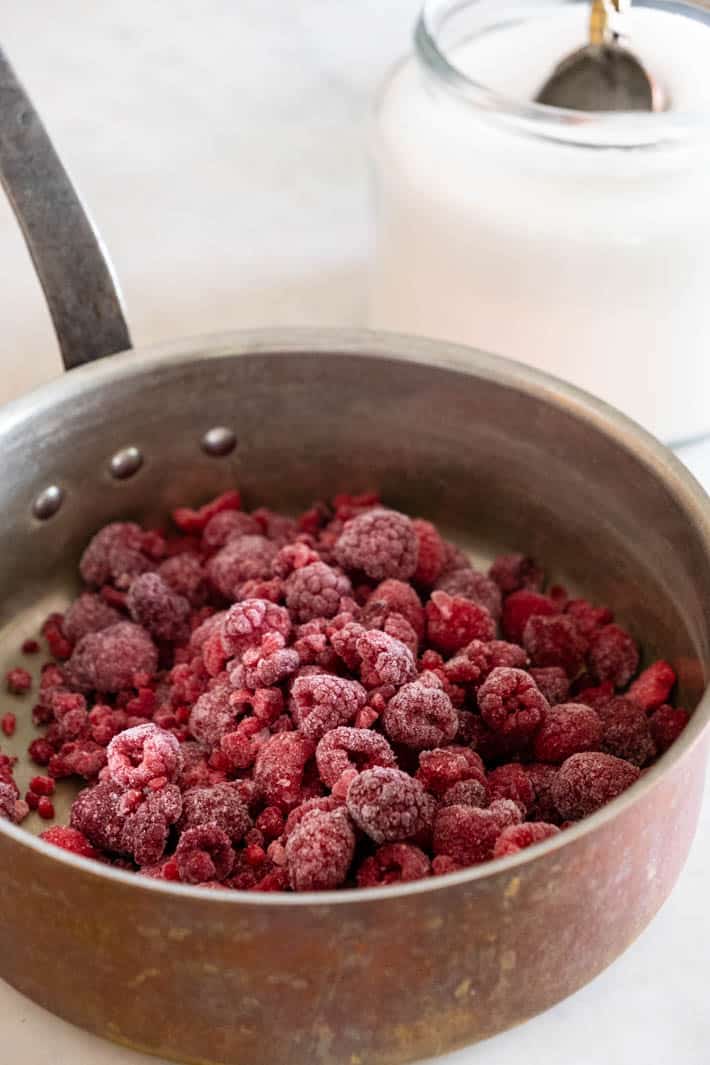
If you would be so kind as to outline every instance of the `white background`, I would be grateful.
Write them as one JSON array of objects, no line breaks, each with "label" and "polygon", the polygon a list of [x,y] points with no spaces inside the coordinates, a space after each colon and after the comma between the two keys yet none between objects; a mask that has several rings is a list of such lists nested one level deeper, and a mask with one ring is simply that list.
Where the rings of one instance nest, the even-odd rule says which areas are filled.
[{"label": "white background", "polygon": [[[363,324],[372,227],[365,152],[368,111],[375,88],[390,62],[407,48],[416,0],[121,0],[0,0],[0,39],[32,93],[111,250],[122,283],[135,343],[242,326],[277,324]],[[586,989],[526,1026],[441,1061],[441,1065],[642,1065],[708,1065],[710,1013],[707,1007],[710,883],[710,801],[706,801],[698,837],[675,893],[648,930],[626,955]],[[0,203],[0,401],[58,374],[59,360],[48,317],[9,209]],[[54,1019],[0,983],[0,1043],[3,1061],[33,1065],[146,1065],[152,1060],[98,1040]],[[689,459],[710,485],[710,452],[700,448]]]}]

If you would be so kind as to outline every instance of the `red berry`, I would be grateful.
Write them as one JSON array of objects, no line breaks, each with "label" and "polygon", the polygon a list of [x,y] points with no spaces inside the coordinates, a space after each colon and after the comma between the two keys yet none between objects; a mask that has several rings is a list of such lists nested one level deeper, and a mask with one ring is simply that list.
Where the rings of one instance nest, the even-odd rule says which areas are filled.
[{"label": "red berry", "polygon": [[508,800],[497,800],[487,810],[468,806],[447,806],[439,810],[434,821],[433,848],[435,855],[450,857],[460,868],[492,859],[496,841],[505,827],[519,823],[521,814],[515,803]]},{"label": "red berry", "polygon": [[525,813],[535,800],[535,789],[524,767],[517,763],[507,763],[491,771],[487,778],[488,793],[491,801],[505,799],[514,801]]},{"label": "red berry", "polygon": [[20,695],[29,691],[32,685],[32,679],[28,671],[22,668],[15,668],[6,673],[6,685],[7,691],[13,694]]},{"label": "red berry", "polygon": [[54,794],[56,785],[54,780],[50,777],[36,776],[30,780],[30,791],[39,796],[50,796]]},{"label": "red berry", "polygon": [[100,854],[79,831],[73,828],[57,825],[50,828],[41,833],[41,839],[65,850],[85,858],[96,859],[100,858]]},{"label": "red berry", "polygon": [[541,726],[534,738],[533,750],[536,761],[560,764],[573,754],[600,749],[604,730],[599,714],[593,709],[582,704],[567,703],[554,706],[549,709]]},{"label": "red berry", "polygon": [[62,623],[62,629],[69,641],[74,644],[91,632],[97,632],[125,619],[122,615],[99,596],[91,593],[84,593],[68,608]]},{"label": "red berry", "polygon": [[552,789],[552,793],[556,808],[563,819],[573,821],[587,816],[615,798],[634,783],[641,773],[636,766],[626,761],[608,754],[588,752],[576,754],[567,759],[559,769]]},{"label": "red berry", "polygon": [[501,614],[501,594],[497,584],[488,577],[470,568],[469,567],[447,571],[436,583],[436,589],[443,591],[452,597],[469,599],[486,609],[495,620],[499,619]]},{"label": "red berry", "polygon": [[494,639],[496,627],[495,623],[488,610],[470,600],[459,597],[452,597],[442,591],[435,591],[426,607],[428,637],[433,646],[442,652],[452,654],[476,639],[486,641]]},{"label": "red berry", "polygon": [[378,733],[362,728],[337,727],[325,733],[320,740],[316,749],[316,761],[321,780],[329,787],[334,787],[346,772],[353,770],[357,773],[377,766],[392,767],[396,765],[395,756],[387,740]]},{"label": "red berry", "polygon": [[175,524],[183,533],[190,534],[202,532],[213,517],[221,512],[239,510],[241,506],[241,500],[240,493],[235,490],[230,490],[196,510],[185,507],[176,508],[172,513],[172,517]]},{"label": "red berry", "polygon": [[416,773],[416,777],[428,791],[440,798],[458,783],[474,780],[482,784],[484,795],[487,790],[485,784],[485,770],[482,760],[478,754],[469,748],[461,746],[450,746],[422,751],[419,755],[419,767]]},{"label": "red berry", "polygon": [[667,702],[676,680],[675,672],[670,664],[662,660],[658,660],[641,673],[637,679],[632,683],[625,697],[632,701],[647,713],[656,709]]},{"label": "red berry", "polygon": [[341,599],[351,595],[352,591],[350,580],[344,574],[320,561],[316,561],[302,568],[296,569],[287,579],[284,586],[287,606],[293,619],[302,623],[317,618],[330,618],[338,613]]},{"label": "red berry", "polygon": [[430,872],[430,861],[424,852],[412,844],[400,843],[390,843],[379,847],[375,853],[363,862],[357,872],[357,885],[362,888],[388,885],[396,883],[404,883],[426,878]]},{"label": "red berry", "polygon": [[424,673],[418,681],[403,685],[388,703],[382,716],[383,729],[392,742],[419,750],[425,750],[441,746],[453,741],[458,730],[458,717],[449,697],[441,688],[440,683],[433,675]]},{"label": "red berry", "polygon": [[513,736],[524,738],[532,736],[542,722],[549,707],[545,699],[529,675],[521,670],[506,668],[494,669],[478,692],[478,702],[482,718],[494,731]]},{"label": "red berry", "polygon": [[529,822],[524,824],[510,826],[504,830],[498,838],[494,847],[493,858],[506,857],[517,853],[521,850],[543,841],[559,833],[560,829],[554,825],[541,822]]},{"label": "red berry", "polygon": [[434,525],[422,519],[416,519],[412,522],[417,539],[417,566],[411,579],[417,584],[427,587],[433,586],[442,572],[446,555],[444,542]]},{"label": "red berry", "polygon": [[9,712],[3,715],[0,719],[0,727],[4,735],[11,738],[15,733],[17,721],[15,713]]},{"label": "red berry", "polygon": [[521,589],[539,590],[542,586],[544,576],[542,571],[531,558],[518,554],[499,555],[494,561],[489,570],[489,577],[494,580],[504,595],[508,595]]},{"label": "red berry", "polygon": [[541,668],[555,666],[564,670],[568,677],[573,678],[579,673],[583,665],[588,646],[587,640],[581,635],[572,619],[563,615],[558,616],[531,616],[526,624],[523,635],[523,642],[534,666]]},{"label": "red berry", "polygon": [[365,688],[370,689],[390,684],[396,689],[416,677],[416,665],[414,657],[409,649],[404,644],[383,632],[373,630],[364,632],[355,642],[355,649],[360,661],[360,678]]},{"label": "red berry", "polygon": [[285,847],[289,880],[294,891],[313,891],[333,889],[342,885],[347,876],[354,852],[355,838],[347,813],[342,808],[329,812],[314,810],[306,815],[288,837]]},{"label": "red berry", "polygon": [[536,684],[551,706],[566,702],[569,696],[570,686],[569,678],[564,670],[558,666],[532,667],[529,672]]},{"label": "red berry", "polygon": [[488,642],[473,640],[445,664],[444,673],[449,680],[457,684],[469,684],[478,689],[494,668],[513,668],[524,669],[528,662],[528,657],[524,649],[514,644],[496,640]]},{"label": "red berry", "polygon": [[37,654],[40,650],[40,645],[38,641],[34,639],[28,639],[23,642],[21,649],[22,653],[28,655],[32,655]]},{"label": "red berry", "polygon": [[522,643],[523,633],[529,619],[534,616],[552,616],[560,613],[557,605],[549,598],[537,592],[525,589],[521,589],[507,596],[504,602],[501,620],[502,628],[506,638],[516,643]]},{"label": "red berry", "polygon": [[624,687],[631,679],[638,669],[639,657],[638,649],[631,636],[617,625],[609,624],[598,630],[591,640],[588,658],[590,670],[599,682],[610,681],[618,688]]},{"label": "red berry", "polygon": [[254,782],[259,792],[267,804],[277,806],[281,809],[288,810],[297,805],[302,796],[303,780],[306,764],[315,752],[315,744],[304,736],[296,732],[283,732],[274,735],[264,743],[259,750],[254,767]]},{"label": "red berry", "polygon": [[352,781],[347,794],[347,808],[356,824],[377,843],[409,840],[431,825],[434,811],[434,801],[424,790],[420,782],[395,768],[375,767],[360,774]]},{"label": "red berry", "polygon": [[329,675],[297,676],[292,688],[292,702],[294,717],[302,733],[315,743],[331,729],[346,725],[354,719],[359,710],[363,708],[367,701],[367,692],[358,682]]},{"label": "red berry", "polygon": [[603,725],[603,738],[600,747],[608,753],[624,759],[640,767],[653,758],[656,752],[647,716],[641,708],[625,698],[614,698],[597,709],[597,713]]},{"label": "red berry", "polygon": [[181,835],[175,854],[175,860],[180,879],[184,882],[193,884],[211,881],[223,881],[232,870],[235,856],[228,837],[225,832],[212,822],[198,827],[185,830]]},{"label": "red berry", "polygon": [[190,605],[187,599],[175,593],[162,577],[155,573],[145,573],[135,578],[128,589],[127,606],[133,620],[151,634],[155,639],[165,641],[186,642],[189,632],[187,623],[190,612]]},{"label": "red berry", "polygon": [[121,622],[99,632],[87,634],[77,645],[66,667],[67,675],[72,685],[83,692],[93,690],[103,693],[116,692],[131,687],[135,672],[155,673],[158,662],[157,650],[145,629],[130,622]]},{"label": "red berry", "polygon": [[665,752],[679,736],[689,721],[690,716],[686,710],[672,707],[668,705],[663,705],[654,712],[650,719],[650,727],[652,736],[659,754]]},{"label": "red berry", "polygon": [[45,796],[41,796],[38,801],[37,808],[37,812],[40,817],[47,820],[53,819],[55,815],[54,805],[49,797]]}]

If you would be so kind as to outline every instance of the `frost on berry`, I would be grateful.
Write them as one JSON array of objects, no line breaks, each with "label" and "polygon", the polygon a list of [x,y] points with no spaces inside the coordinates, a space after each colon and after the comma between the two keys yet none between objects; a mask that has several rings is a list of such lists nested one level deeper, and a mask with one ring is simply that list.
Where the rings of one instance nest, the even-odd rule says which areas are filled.
[{"label": "frost on berry", "polygon": [[378,843],[409,840],[431,825],[434,812],[434,800],[427,794],[419,781],[396,768],[376,767],[359,774],[350,784],[346,800],[348,810],[354,822],[372,839]]},{"label": "frost on berry", "polygon": [[213,881],[223,881],[232,871],[235,856],[228,835],[214,823],[187,829],[182,833],[175,854],[175,860],[180,880],[186,883],[197,884]]},{"label": "frost on berry", "polygon": [[523,643],[535,667],[548,667],[555,666],[564,670],[568,677],[573,678],[579,673],[583,665],[588,646],[587,640],[580,634],[573,619],[563,615],[558,616],[531,616],[526,624],[523,635]]},{"label": "frost on berry", "polygon": [[208,560],[205,571],[215,588],[225,600],[234,601],[238,596],[240,587],[245,581],[268,579],[271,575],[271,566],[278,549],[276,545],[265,537],[258,535],[241,537],[230,541]]},{"label": "frost on berry", "polygon": [[656,747],[659,754],[664,753],[675,741],[688,723],[690,716],[686,710],[668,705],[663,705],[652,714],[649,720],[651,732]]},{"label": "frost on berry", "polygon": [[492,858],[495,844],[502,831],[510,825],[518,824],[521,819],[520,811],[514,802],[507,800],[497,800],[487,809],[455,805],[440,808],[434,821],[433,838],[434,855],[450,857],[460,868],[484,862]]},{"label": "frost on berry", "polygon": [[386,685],[393,685],[396,689],[416,677],[416,663],[411,651],[401,642],[385,633],[377,630],[363,632],[355,642],[355,650],[360,660],[360,677],[364,687],[370,689]]},{"label": "frost on berry", "polygon": [[422,519],[414,519],[412,523],[417,537],[417,563],[412,579],[415,583],[426,588],[432,587],[442,573],[446,557],[446,550],[444,542],[434,524]]},{"label": "frost on berry", "polygon": [[90,593],[84,593],[69,607],[64,617],[62,628],[67,638],[74,644],[78,643],[88,633],[97,632],[124,620],[121,614],[97,595]]},{"label": "frost on berry", "polygon": [[597,630],[613,621],[613,613],[605,607],[596,607],[586,600],[582,599],[569,600],[565,607],[565,613],[573,619],[579,632],[589,640]]},{"label": "frost on berry", "polygon": [[610,700],[596,711],[603,725],[603,738],[598,748],[641,767],[651,760],[655,755],[655,746],[647,716],[641,708],[626,698],[617,697]]},{"label": "frost on berry", "polygon": [[202,531],[201,544],[206,553],[212,553],[223,547],[229,542],[244,536],[259,536],[261,532],[261,527],[254,517],[241,511],[227,510],[214,514],[209,520]]},{"label": "frost on berry", "polygon": [[121,848],[123,831],[127,815],[119,810],[122,793],[113,783],[106,781],[85,789],[78,794],[72,805],[70,819],[71,827],[81,833],[91,845],[101,850],[119,852]]},{"label": "frost on berry", "polygon": [[519,825],[514,825],[504,829],[498,838],[494,847],[493,858],[507,857],[555,835],[559,834],[560,829],[554,825],[542,822],[529,822]]},{"label": "frost on berry", "polygon": [[545,719],[535,736],[533,747],[535,759],[540,762],[560,764],[573,754],[589,751],[600,750],[604,731],[601,718],[595,710],[583,704],[567,703],[551,707],[545,715]]},{"label": "frost on berry", "polygon": [[488,774],[487,781],[490,802],[502,799],[511,800],[520,806],[524,814],[535,801],[535,790],[524,766],[517,763],[507,763],[493,770]]},{"label": "frost on berry", "polygon": [[588,657],[589,669],[599,682],[609,681],[618,688],[625,687],[637,671],[639,662],[639,653],[635,642],[630,635],[616,624],[608,624],[597,631],[591,640]]},{"label": "frost on berry", "polygon": [[617,757],[605,753],[589,752],[573,755],[565,761],[558,771],[552,790],[552,795],[558,812],[564,820],[578,820],[591,814],[615,798],[634,783],[641,773],[638,767]]},{"label": "frost on berry", "polygon": [[449,571],[436,582],[436,589],[443,591],[453,597],[469,599],[488,610],[492,617],[498,621],[501,614],[501,593],[497,584],[487,576],[474,570],[469,567]]},{"label": "frost on berry", "polygon": [[455,684],[471,685],[475,688],[479,687],[495,668],[513,668],[524,669],[528,661],[527,653],[518,645],[496,640],[486,642],[476,639],[460,650],[444,666],[445,676]]},{"label": "frost on berry", "polygon": [[151,675],[156,671],[158,663],[157,650],[146,630],[131,622],[120,622],[98,632],[92,632],[83,637],[76,646],[66,666],[66,673],[71,685],[82,691],[94,691],[108,693],[131,687],[134,674],[143,673]]},{"label": "frost on berry", "polygon": [[410,882],[426,878],[430,875],[431,865],[428,856],[417,847],[408,843],[387,843],[378,848],[373,855],[365,859],[357,871],[356,878],[358,887],[363,888]]},{"label": "frost on berry", "polygon": [[478,691],[478,703],[482,718],[491,729],[502,734],[523,738],[530,738],[541,724],[549,707],[544,697],[528,674],[521,670],[508,668],[494,669]]},{"label": "frost on berry", "polygon": [[198,608],[204,605],[208,596],[208,585],[204,569],[199,558],[190,553],[181,553],[165,560],[160,566],[158,572],[161,578],[172,591],[179,596],[185,598],[193,608]]},{"label": "frost on berry", "polygon": [[506,597],[503,605],[501,621],[503,631],[507,639],[517,643],[522,643],[523,633],[529,619],[534,616],[552,616],[559,613],[559,609],[552,599],[537,592],[523,588],[514,592]]},{"label": "frost on berry", "polygon": [[426,750],[444,745],[453,741],[458,730],[458,716],[448,695],[439,687],[417,681],[403,685],[388,703],[382,716],[382,724],[385,732],[392,742],[419,750]]},{"label": "frost on berry", "polygon": [[178,740],[172,733],[162,729],[151,723],[127,729],[113,738],[108,746],[108,770],[112,781],[121,788],[142,789],[155,779],[162,778],[171,783],[179,775],[182,765],[182,757]]},{"label": "frost on berry", "polygon": [[538,688],[551,706],[566,702],[568,698],[570,689],[570,682],[565,670],[558,666],[550,666],[548,667],[533,667],[528,670]]},{"label": "frost on berry", "polygon": [[483,796],[487,790],[485,784],[485,768],[482,760],[478,754],[469,748],[454,745],[422,751],[419,755],[419,767],[416,773],[416,777],[428,791],[437,797],[443,796],[450,788],[459,783],[474,780],[483,785]]},{"label": "frost on berry", "polygon": [[498,585],[504,596],[521,589],[539,590],[543,586],[544,575],[533,559],[518,553],[498,556],[491,565],[488,576]]},{"label": "frost on berry", "polygon": [[316,561],[302,568],[297,569],[286,579],[285,586],[286,604],[293,619],[301,623],[317,618],[331,618],[338,612],[341,599],[351,595],[352,589],[349,578],[335,569],[321,561]]},{"label": "frost on berry", "polygon": [[526,763],[525,770],[535,792],[535,799],[528,809],[528,818],[532,820],[557,823],[560,819],[551,793],[557,776],[558,767],[549,764],[535,763]]},{"label": "frost on berry", "polygon": [[7,691],[18,696],[24,694],[30,690],[32,685],[32,678],[28,671],[20,667],[9,670],[5,679]]},{"label": "frost on berry", "polygon": [[484,807],[488,805],[488,792],[486,784],[477,778],[462,780],[454,784],[445,791],[440,800],[440,806],[462,805],[476,807]]},{"label": "frost on berry", "polygon": [[335,545],[335,558],[346,571],[361,571],[374,580],[389,578],[408,580],[413,576],[417,563],[418,542],[415,528],[410,518],[398,512],[382,508],[367,511],[348,521]]},{"label": "frost on berry", "polygon": [[41,833],[41,839],[71,853],[85,858],[94,859],[100,858],[100,853],[93,847],[82,833],[71,827],[55,825]]},{"label": "frost on berry", "polygon": [[192,708],[189,717],[189,728],[193,737],[208,748],[218,745],[222,737],[234,727],[237,717],[237,711],[230,701],[230,689],[225,686],[219,686],[199,696]]},{"label": "frost on berry", "polygon": [[144,534],[140,527],[134,523],[112,523],[101,529],[92,539],[82,555],[79,568],[83,580],[88,584],[99,587],[115,580],[125,572],[127,559],[132,559],[131,567],[138,573],[149,566],[148,560],[144,559],[142,569],[140,560]]},{"label": "frost on berry", "polygon": [[171,826],[178,821],[182,807],[182,796],[176,785],[168,784],[158,791],[148,792],[146,796],[127,817],[122,830],[121,848],[125,853],[132,854],[137,865],[152,865],[162,859],[168,840]]},{"label": "frost on berry", "polygon": [[252,824],[248,808],[232,785],[227,783],[191,788],[183,794],[182,815],[180,823],[181,830],[213,823],[223,830],[233,844],[240,842]]},{"label": "frost on berry", "polygon": [[411,585],[399,580],[388,579],[381,582],[369,595],[366,603],[360,612],[359,621],[367,628],[384,628],[389,617],[395,614],[404,617],[416,634],[418,642],[423,638],[425,629],[425,613],[418,595]]},{"label": "frost on berry", "polygon": [[626,694],[626,698],[632,701],[647,713],[656,709],[667,702],[676,680],[676,673],[670,664],[662,660],[658,660],[643,671],[631,685]]},{"label": "frost on berry", "polygon": [[227,653],[235,657],[241,657],[247,649],[259,646],[266,635],[276,632],[286,639],[290,634],[291,620],[287,610],[264,599],[250,598],[235,604],[223,616],[219,630],[222,643]]},{"label": "frost on berry", "polygon": [[355,837],[346,811],[341,808],[329,812],[314,810],[308,813],[287,838],[285,849],[289,879],[293,891],[313,891],[333,889],[342,885],[347,877],[355,849]]},{"label": "frost on berry", "polygon": [[428,639],[436,649],[451,655],[475,639],[483,641],[494,640],[496,633],[496,625],[488,610],[468,599],[453,597],[442,591],[434,591],[426,607]]},{"label": "frost on berry", "polygon": [[135,578],[129,587],[126,603],[132,618],[157,640],[182,642],[187,639],[188,633],[187,621],[190,613],[190,605],[187,599],[175,593],[158,573],[146,573]]},{"label": "frost on berry", "polygon": [[282,732],[274,735],[263,744],[259,750],[254,767],[253,779],[259,793],[267,805],[274,805],[287,810],[298,804],[303,797],[302,792],[305,768],[315,751],[315,744],[306,737],[297,732]]},{"label": "frost on berry", "polygon": [[333,788],[346,772],[353,770],[357,773],[377,766],[392,767],[396,765],[396,760],[390,745],[384,737],[373,731],[361,728],[337,727],[325,733],[318,743],[316,750],[316,762],[321,779],[326,786]]},{"label": "frost on berry", "polygon": [[28,811],[27,804],[17,797],[17,788],[12,784],[0,779],[0,818],[16,823],[20,823],[26,815]]},{"label": "frost on berry", "polygon": [[350,723],[367,701],[367,692],[358,682],[326,674],[319,674],[310,676],[300,676],[294,682],[291,693],[293,715],[303,735],[316,742],[330,730]]}]

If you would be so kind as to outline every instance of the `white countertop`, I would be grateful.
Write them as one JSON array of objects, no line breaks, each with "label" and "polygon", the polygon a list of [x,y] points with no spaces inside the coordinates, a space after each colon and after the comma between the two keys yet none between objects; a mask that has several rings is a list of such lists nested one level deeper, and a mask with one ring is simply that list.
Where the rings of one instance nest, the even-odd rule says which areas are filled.
[{"label": "white countertop", "polygon": [[[274,324],[362,324],[372,229],[364,149],[368,106],[374,89],[391,60],[406,48],[418,0],[201,0],[124,0],[120,5],[103,0],[0,0],[3,44],[36,101],[105,238],[122,282],[135,344],[242,326]],[[650,1065],[707,1065],[710,1025],[706,991],[709,938],[710,798],[686,869],[669,902],[636,944],[590,986],[527,1025],[436,1063],[447,1065],[628,1065],[632,1061]],[[0,202],[0,286],[3,322],[0,402],[59,373],[57,349],[38,287],[8,206]],[[53,1018],[0,982],[0,1043],[3,1061],[33,1065],[148,1065],[151,1060],[99,1040]],[[688,464],[710,486],[710,447],[689,450]]]}]

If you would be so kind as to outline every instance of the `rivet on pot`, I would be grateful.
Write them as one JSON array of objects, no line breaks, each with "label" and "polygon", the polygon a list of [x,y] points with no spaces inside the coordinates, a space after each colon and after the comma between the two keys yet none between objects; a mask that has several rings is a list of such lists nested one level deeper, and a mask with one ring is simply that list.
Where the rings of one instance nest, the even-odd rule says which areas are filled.
[{"label": "rivet on pot", "polygon": [[112,457],[109,464],[111,474],[115,478],[121,480],[130,478],[142,467],[144,459],[141,451],[137,448],[133,446],[128,446],[116,452]]},{"label": "rivet on pot", "polygon": [[32,506],[32,512],[35,518],[41,521],[47,520],[56,514],[62,505],[64,498],[64,493],[61,487],[57,485],[50,485],[37,495]]},{"label": "rivet on pot", "polygon": [[201,439],[201,448],[209,455],[221,457],[228,455],[235,449],[237,442],[236,434],[229,428],[222,426],[217,426],[208,430]]}]

